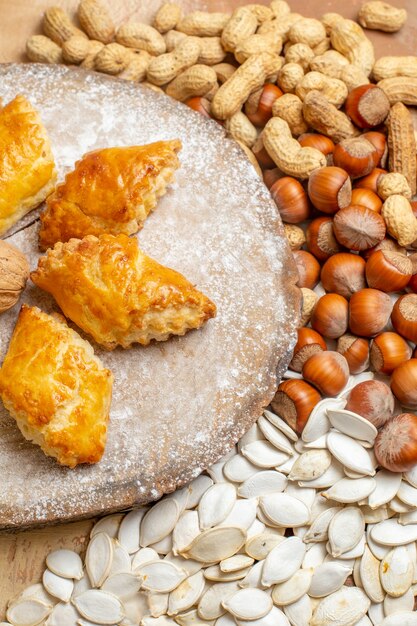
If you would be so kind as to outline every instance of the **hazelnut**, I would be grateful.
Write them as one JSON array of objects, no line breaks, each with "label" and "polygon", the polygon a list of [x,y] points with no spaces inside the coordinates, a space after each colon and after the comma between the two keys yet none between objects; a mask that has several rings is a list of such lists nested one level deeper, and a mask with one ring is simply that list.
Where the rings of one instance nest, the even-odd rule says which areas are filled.
[{"label": "hazelnut", "polygon": [[0,239],[0,312],[4,312],[14,306],[17,302],[26,285],[27,280],[29,276],[29,264],[24,254],[14,246]]}]

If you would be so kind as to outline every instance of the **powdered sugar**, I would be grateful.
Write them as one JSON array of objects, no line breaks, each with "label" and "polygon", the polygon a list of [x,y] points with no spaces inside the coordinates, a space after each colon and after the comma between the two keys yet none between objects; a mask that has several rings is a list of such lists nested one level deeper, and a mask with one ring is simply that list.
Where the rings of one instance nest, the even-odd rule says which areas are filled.
[{"label": "powdered sugar", "polygon": [[[106,454],[99,465],[68,470],[58,466],[36,447],[25,441],[4,409],[0,409],[0,470],[3,480],[0,498],[0,526],[8,527],[91,514],[153,499],[189,480],[225,453],[257,418],[275,390],[276,376],[286,368],[298,314],[293,271],[278,215],[268,193],[237,145],[225,139],[222,127],[164,96],[125,82],[61,67],[13,65],[1,69],[0,95],[6,101],[23,92],[39,110],[51,137],[60,178],[85,151],[105,146],[137,144],[179,137],[183,143],[176,180],[138,236],[142,248],[157,260],[183,273],[217,304],[219,316],[200,331],[159,344],[108,353],[94,346],[102,361],[116,375]],[[37,222],[8,239],[28,254],[34,268],[40,255],[37,250]],[[5,354],[18,311],[18,306],[1,317],[0,358]],[[30,284],[22,300],[48,311],[56,308],[51,298]],[[34,212],[26,220],[33,221]]]}]

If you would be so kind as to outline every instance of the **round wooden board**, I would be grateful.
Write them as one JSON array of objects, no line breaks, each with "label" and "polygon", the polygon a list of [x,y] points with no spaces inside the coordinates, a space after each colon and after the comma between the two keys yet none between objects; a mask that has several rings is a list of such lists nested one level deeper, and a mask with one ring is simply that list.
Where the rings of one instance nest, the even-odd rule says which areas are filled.
[{"label": "round wooden board", "polygon": [[[199,331],[152,346],[106,352],[94,346],[104,365],[113,371],[115,380],[107,447],[101,463],[68,471],[23,438],[5,409],[0,408],[0,473],[3,481],[0,496],[0,528],[17,528],[85,517],[153,500],[192,479],[229,450],[255,420],[273,396],[277,380],[287,365],[299,313],[299,292],[295,286],[296,274],[277,211],[267,190],[236,143],[225,138],[223,127],[169,98],[142,87],[91,73],[59,67],[15,64],[0,68],[0,95],[6,103],[18,93],[25,94],[41,114],[51,138],[60,178],[84,152],[105,146],[140,144],[177,137],[182,140],[181,165],[174,183],[138,236],[141,247],[157,260],[180,271],[217,303],[218,316]],[[27,254],[34,269],[39,257],[37,247],[38,225],[36,210],[5,236]],[[4,357],[17,316],[19,306],[1,316],[0,359]],[[29,283],[22,300],[49,312],[56,308],[51,298]]]}]

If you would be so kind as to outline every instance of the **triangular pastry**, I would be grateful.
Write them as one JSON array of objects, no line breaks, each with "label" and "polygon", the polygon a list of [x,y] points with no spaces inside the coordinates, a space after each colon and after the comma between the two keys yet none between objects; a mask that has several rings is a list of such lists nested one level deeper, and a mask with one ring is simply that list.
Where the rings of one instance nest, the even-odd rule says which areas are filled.
[{"label": "triangular pastry", "polygon": [[99,237],[87,236],[83,240],[73,239],[64,244],[59,243],[40,259],[37,270],[31,274],[32,281],[39,287],[52,294],[65,315],[107,349],[113,349],[118,345],[128,348],[135,342],[146,346],[152,339],[164,341],[171,335],[183,335],[187,330],[199,328],[217,313],[215,305],[178,272],[161,265],[139,250],[137,239],[121,235],[115,236],[106,234]]},{"label": "triangular pastry", "polygon": [[19,95],[2,109],[0,106],[0,236],[13,226],[19,219],[43,202],[53,189],[56,179],[56,173],[54,161],[48,136],[38,113],[24,96]]},{"label": "triangular pastry", "polygon": [[46,209],[41,216],[41,228],[39,238],[40,248],[44,250],[59,242],[66,242],[73,238],[81,239],[88,235],[98,236],[104,233],[132,235],[141,229],[148,215],[155,208],[158,198],[165,194],[167,185],[173,178],[175,170],[180,166],[177,153],[181,148],[181,142],[177,139],[169,141],[161,141],[142,146],[112,147],[98,150],[88,153],[75,164],[75,169],[71,171],[48,199]]},{"label": "triangular pastry", "polygon": [[105,446],[111,399],[113,378],[112,373],[103,367],[90,344],[79,336],[77,332],[68,327],[62,316],[51,316],[34,307],[23,305],[10,342],[9,348],[0,371],[0,395],[6,408],[11,414],[25,438],[39,445],[46,454],[57,459],[59,463],[72,468],[81,463],[96,463],[102,456]]}]

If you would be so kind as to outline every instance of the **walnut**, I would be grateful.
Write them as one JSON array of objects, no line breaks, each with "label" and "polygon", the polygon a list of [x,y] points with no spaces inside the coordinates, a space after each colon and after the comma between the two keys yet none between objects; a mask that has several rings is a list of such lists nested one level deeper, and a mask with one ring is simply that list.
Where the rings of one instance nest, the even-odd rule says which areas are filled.
[{"label": "walnut", "polygon": [[0,313],[7,310],[15,305],[25,287],[29,274],[29,264],[24,254],[14,246],[4,241],[0,240]]}]

